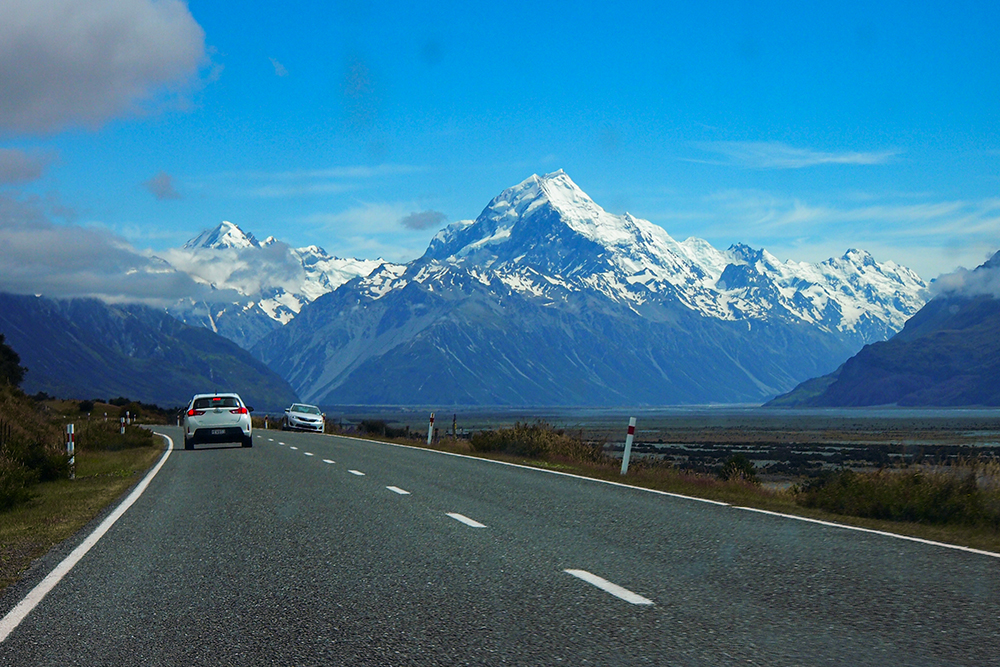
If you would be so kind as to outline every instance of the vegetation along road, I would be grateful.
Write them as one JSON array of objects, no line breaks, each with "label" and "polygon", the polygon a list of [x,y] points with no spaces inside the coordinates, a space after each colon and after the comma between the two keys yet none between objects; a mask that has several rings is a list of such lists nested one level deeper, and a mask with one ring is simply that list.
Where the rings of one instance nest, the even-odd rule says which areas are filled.
[{"label": "vegetation along road", "polygon": [[[1000,665],[1000,559],[987,555],[755,512],[718,504],[442,453],[330,436],[257,431],[253,449],[224,445],[174,450],[142,496],[0,645],[1,665],[189,665],[714,664]],[[0,599],[0,614],[6,614],[62,557],[54,553]],[[180,429],[161,428],[178,444]]]}]

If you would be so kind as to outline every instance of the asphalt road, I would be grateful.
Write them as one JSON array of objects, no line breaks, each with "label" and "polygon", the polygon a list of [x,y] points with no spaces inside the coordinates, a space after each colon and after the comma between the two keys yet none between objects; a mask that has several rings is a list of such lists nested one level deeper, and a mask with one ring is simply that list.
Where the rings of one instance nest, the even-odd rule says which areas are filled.
[{"label": "asphalt road", "polygon": [[[139,500],[0,645],[1,665],[729,665],[1000,665],[1000,559],[541,472],[418,450],[326,436],[258,431],[254,448],[200,445],[195,451],[176,450]],[[25,581],[0,599],[0,614],[5,613],[34,581]],[[586,572],[621,587],[625,600],[585,580]],[[163,429],[179,443],[180,429]]]}]

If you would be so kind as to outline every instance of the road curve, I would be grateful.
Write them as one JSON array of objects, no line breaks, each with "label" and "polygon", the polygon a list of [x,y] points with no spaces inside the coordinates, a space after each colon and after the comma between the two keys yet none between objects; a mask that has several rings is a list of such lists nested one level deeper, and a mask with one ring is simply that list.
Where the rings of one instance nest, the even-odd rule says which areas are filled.
[{"label": "road curve", "polygon": [[[176,450],[142,496],[0,646],[1,665],[464,665],[468,664],[761,665],[1000,665],[1000,559],[574,478],[425,451],[329,436],[257,431],[254,448],[200,446],[194,451]],[[25,580],[0,599],[0,613],[6,613],[34,582]]]}]

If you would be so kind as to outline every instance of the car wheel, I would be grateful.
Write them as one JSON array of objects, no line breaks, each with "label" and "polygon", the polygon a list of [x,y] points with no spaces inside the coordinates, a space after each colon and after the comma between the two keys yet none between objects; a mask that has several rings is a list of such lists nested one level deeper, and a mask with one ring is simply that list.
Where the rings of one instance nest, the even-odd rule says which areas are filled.
[{"label": "car wheel", "polygon": [[253,443],[252,436],[245,436],[242,441],[242,447],[247,448],[252,447]]},{"label": "car wheel", "polygon": [[184,441],[184,449],[187,450],[192,450],[194,449],[194,445],[193,441],[189,438],[185,436]]}]

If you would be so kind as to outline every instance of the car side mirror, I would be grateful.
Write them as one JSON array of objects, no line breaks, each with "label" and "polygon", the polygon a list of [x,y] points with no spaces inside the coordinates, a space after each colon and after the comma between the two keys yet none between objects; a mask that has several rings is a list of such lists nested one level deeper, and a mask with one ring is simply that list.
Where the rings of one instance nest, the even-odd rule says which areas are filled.
[{"label": "car side mirror", "polygon": [[248,412],[253,412],[255,408],[247,406],[249,407],[247,407]]}]

